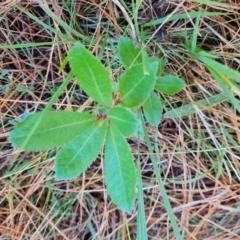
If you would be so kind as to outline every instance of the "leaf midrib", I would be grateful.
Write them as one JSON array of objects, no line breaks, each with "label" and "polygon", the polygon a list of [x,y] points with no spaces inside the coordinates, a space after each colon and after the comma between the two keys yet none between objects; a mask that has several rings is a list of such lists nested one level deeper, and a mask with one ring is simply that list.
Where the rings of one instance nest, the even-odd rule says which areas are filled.
[{"label": "leaf midrib", "polygon": [[88,137],[84,143],[76,153],[74,157],[73,157],[71,161],[67,162],[69,163],[60,171],[62,172],[67,169],[68,166],[74,161],[75,161],[75,160],[78,155],[82,150],[87,143],[88,143],[92,136],[96,131],[98,128],[98,126],[96,126],[93,130],[92,132]]},{"label": "leaf midrib", "polygon": [[[37,132],[35,131],[32,136],[37,136],[47,132],[55,131],[55,130],[68,127],[69,126],[80,125],[81,123],[81,125],[86,123],[89,122],[93,121],[93,123],[95,119],[87,119],[87,120],[79,122],[75,122],[70,124],[67,124],[56,127],[49,129],[43,130],[39,129],[40,132],[35,133]],[[29,135],[27,134],[19,136],[16,138],[21,138],[27,136],[25,135]]]},{"label": "leaf midrib", "polygon": [[[83,53],[82,55],[82,58],[84,61],[88,69],[88,70],[90,73],[94,83],[94,86],[97,90],[98,94],[102,101],[102,103],[106,103],[105,102],[103,95],[100,90],[97,83],[95,75],[94,75],[90,66],[88,63],[88,62],[85,57]],[[97,59],[93,57],[94,60],[97,61]],[[102,78],[102,73],[99,75],[101,75]],[[86,51],[85,48],[84,50]],[[102,70],[100,71],[102,72]]]},{"label": "leaf midrib", "polygon": [[135,87],[131,87],[133,88],[128,92],[127,91],[126,95],[123,96],[122,99],[123,100],[128,97],[128,95],[132,94],[133,90],[134,92],[135,90],[138,86],[138,85],[142,83],[142,82],[145,78],[147,76],[143,76],[143,78],[141,78],[141,81],[140,79],[138,83],[133,86]]}]

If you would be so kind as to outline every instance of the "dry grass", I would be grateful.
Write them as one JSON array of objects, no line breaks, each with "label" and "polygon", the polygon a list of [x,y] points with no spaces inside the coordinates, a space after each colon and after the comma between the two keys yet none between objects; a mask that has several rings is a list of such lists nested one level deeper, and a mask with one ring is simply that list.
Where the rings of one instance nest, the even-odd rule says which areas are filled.
[{"label": "dry grass", "polygon": [[[58,74],[59,67],[71,46],[64,38],[44,27],[19,10],[19,7],[60,32],[77,39],[72,32],[62,27],[45,12],[41,4],[45,2],[52,12],[73,28],[91,39],[97,39],[91,51],[96,55],[102,52],[104,62],[115,62],[113,50],[108,44],[104,51],[101,47],[107,35],[114,45],[119,34],[125,33],[126,24],[120,11],[111,1],[77,1],[73,10],[67,10],[65,2],[71,6],[71,1],[50,0],[46,1],[29,1],[14,0],[0,2],[0,45],[58,41],[66,43],[33,47],[13,49],[9,48],[0,49],[0,111],[1,115],[0,176],[10,171],[15,170],[11,175],[0,179],[0,239],[136,239],[137,208],[129,215],[121,213],[109,199],[103,182],[102,159],[100,158],[82,175],[75,180],[57,183],[54,178],[53,163],[56,150],[40,152],[20,153],[9,144],[7,137],[14,124],[26,113],[42,110],[68,73],[68,68]],[[233,105],[226,101],[214,107],[209,107],[202,111],[196,110],[194,114],[178,119],[164,119],[158,129],[162,174],[166,189],[184,239],[239,239],[240,225],[240,161],[239,153],[240,133],[239,129],[240,118]],[[179,76],[187,83],[187,87],[177,96],[165,98],[165,110],[206,98],[211,94],[216,94],[222,91],[216,82],[201,64],[191,58],[181,44],[186,36],[191,36],[195,22],[191,18],[184,20],[177,20],[167,23],[169,36],[165,43],[154,37],[148,43],[148,52],[152,55],[163,54],[168,60],[167,70],[171,73]],[[198,46],[220,56],[220,62],[239,71],[240,41],[240,17],[238,1],[226,0],[229,8],[207,5],[202,6],[204,11],[229,13],[228,16],[202,17],[199,28]],[[141,152],[137,151],[137,138],[131,140],[133,153],[141,155],[146,221],[149,239],[175,239],[156,181],[145,142],[141,141]],[[71,110],[86,106],[87,99],[73,80],[70,85],[55,104],[53,108]],[[166,14],[177,13],[185,13],[198,10],[199,4],[195,2],[168,0],[164,6]],[[149,1],[145,1],[141,6],[139,20],[146,21],[146,10],[149,6]],[[148,131],[151,139],[154,135],[156,130],[149,126]],[[153,35],[154,29],[145,29],[149,38]]]}]

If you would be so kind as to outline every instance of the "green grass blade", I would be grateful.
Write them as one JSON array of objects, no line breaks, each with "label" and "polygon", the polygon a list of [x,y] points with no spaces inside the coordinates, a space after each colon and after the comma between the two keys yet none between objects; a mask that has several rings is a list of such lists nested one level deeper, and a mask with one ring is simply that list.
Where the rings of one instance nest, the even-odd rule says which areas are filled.
[{"label": "green grass blade", "polygon": [[172,109],[168,111],[164,114],[164,118],[168,118],[172,119],[175,118],[179,118],[188,116],[197,112],[197,107],[196,109],[195,104],[198,108],[203,110],[208,107],[212,107],[220,103],[224,102],[228,100],[228,98],[225,94],[219,93],[221,94],[217,94],[208,98],[196,101],[194,104],[188,104],[181,106],[182,107]]},{"label": "green grass blade", "polygon": [[77,41],[75,39],[68,36],[55,29],[49,25],[45,23],[35,16],[30,13],[26,11],[20,7],[16,5],[15,6],[16,8],[22,12],[23,12],[32,19],[38,23],[45,28],[58,35],[64,39],[68,41],[75,42],[73,41]]},{"label": "green grass blade", "polygon": [[38,162],[39,156],[36,156],[35,158],[28,160],[25,161],[21,164],[12,170],[7,172],[3,175],[0,177],[0,181],[1,180],[5,178],[10,177],[20,172],[25,171],[34,167],[35,161]]},{"label": "green grass blade", "polygon": [[[141,113],[141,118],[144,130],[145,138],[147,145],[149,153],[153,166],[155,175],[159,185],[159,189],[162,195],[163,201],[164,201],[164,205],[169,216],[170,222],[171,222],[174,233],[177,240],[181,240],[183,239],[180,233],[176,219],[176,218],[173,212],[168,196],[162,180],[158,166],[157,165],[157,160],[159,163],[160,161],[160,155],[158,151],[157,141],[158,142],[157,137],[156,135],[155,144],[156,144],[155,148],[156,154],[154,154],[146,128],[144,122],[142,114]],[[158,157],[156,162],[156,158],[154,156]]]},{"label": "green grass blade", "polygon": [[55,42],[44,42],[34,43],[18,44],[1,45],[0,44],[0,49],[12,49],[25,48],[36,47],[50,45],[56,44],[63,43],[62,41],[59,41]]},{"label": "green grass blade", "polygon": [[[193,0],[191,1],[196,2],[201,4],[205,4],[211,6],[224,7],[229,8],[230,6],[228,4],[222,3],[218,1],[204,0]],[[235,7],[236,9],[236,6]]]},{"label": "green grass blade", "polygon": [[191,52],[194,53],[196,49],[197,42],[198,32],[198,28],[200,20],[201,12],[199,8],[198,16],[197,14],[196,21],[194,27],[193,35],[192,37]]},{"label": "green grass blade", "polygon": [[47,14],[48,15],[54,20],[61,26],[65,29],[79,38],[88,42],[91,42],[92,40],[92,39],[80,33],[74,29],[72,27],[62,20],[49,9],[42,4],[41,5],[41,6]]},{"label": "green grass blade", "polygon": [[[176,20],[192,18],[196,18],[199,14],[199,12],[189,12],[187,13],[177,14],[170,16],[163,17],[163,18],[148,22],[148,23],[143,24],[144,27],[148,27],[163,23],[164,21],[168,22]],[[207,17],[214,16],[225,15],[229,15],[229,13],[215,12],[201,12],[200,17]]]},{"label": "green grass blade", "polygon": [[217,81],[220,86],[226,94],[227,95],[229,99],[238,111],[240,114],[240,105],[238,101],[234,96],[227,86],[223,80],[223,79],[220,73],[214,69],[213,69],[210,67],[208,67],[208,69]]},{"label": "green grass blade", "polygon": [[[225,65],[218,62],[217,61],[210,58],[204,55],[208,54],[204,52],[206,51],[201,51],[195,55],[197,59],[204,63],[204,64],[212,69],[213,69],[223,75],[233,79],[238,82],[240,82],[240,72],[237,71],[226,66]],[[227,84],[231,85],[229,79],[229,83],[226,81],[225,80],[226,84]]]},{"label": "green grass blade", "polygon": [[205,172],[201,174],[194,176],[196,177],[191,177],[190,179],[184,180],[176,180],[168,179],[169,182],[176,184],[182,184],[182,185],[191,183],[195,183],[195,182],[200,180],[201,179],[202,179],[212,172],[213,172],[216,167],[217,164],[215,165]]},{"label": "green grass blade", "polygon": [[138,191],[138,203],[137,222],[137,240],[147,240],[148,238],[147,233],[146,220],[144,202],[143,189],[142,182],[141,167],[139,159],[138,158],[137,167],[137,173]]}]

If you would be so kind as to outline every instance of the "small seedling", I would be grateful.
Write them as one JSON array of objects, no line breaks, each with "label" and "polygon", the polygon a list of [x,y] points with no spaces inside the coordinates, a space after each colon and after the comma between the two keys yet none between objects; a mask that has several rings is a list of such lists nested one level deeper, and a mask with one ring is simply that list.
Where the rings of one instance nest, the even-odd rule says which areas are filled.
[{"label": "small seedling", "polygon": [[136,111],[143,109],[144,115],[147,122],[156,127],[158,126],[161,120],[162,110],[162,103],[158,93],[167,94],[174,94],[183,89],[184,85],[183,81],[177,77],[173,76],[160,76],[164,67],[165,61],[154,57],[146,58],[146,54],[142,54],[143,48],[135,48],[132,40],[126,37],[120,37],[118,44],[118,58],[125,69],[124,73],[120,75],[118,83],[118,89],[113,93],[112,87],[113,83],[108,72],[98,59],[93,56],[80,42],[77,42],[70,51],[68,57],[71,69],[77,81],[86,93],[98,103],[101,109],[101,113],[90,112],[46,111],[35,113],[29,116],[17,125],[15,129],[10,133],[9,140],[15,147],[28,151],[41,151],[61,146],[56,156],[54,166],[55,176],[56,180],[64,180],[73,179],[77,177],[87,169],[97,157],[101,149],[104,148],[104,178],[107,190],[113,201],[121,210],[130,212],[133,209],[136,192],[136,171],[134,163],[134,159],[131,149],[125,138],[132,136],[138,129],[139,121],[136,115]]}]

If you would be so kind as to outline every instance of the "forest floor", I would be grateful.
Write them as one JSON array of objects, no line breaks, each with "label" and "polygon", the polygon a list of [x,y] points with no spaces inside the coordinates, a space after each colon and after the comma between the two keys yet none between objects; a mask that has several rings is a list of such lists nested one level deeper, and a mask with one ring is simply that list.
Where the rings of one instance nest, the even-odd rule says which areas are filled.
[{"label": "forest floor", "polygon": [[[145,208],[140,208],[137,199],[134,210],[130,213],[121,212],[108,195],[104,184],[103,161],[101,155],[86,171],[75,180],[63,181],[56,181],[54,177],[54,160],[58,149],[38,152],[29,152],[21,151],[13,147],[8,139],[9,134],[19,121],[30,113],[43,110],[69,72],[68,64],[61,72],[59,69],[75,41],[81,41],[96,56],[100,56],[114,79],[122,69],[116,58],[116,47],[119,36],[133,36],[132,28],[128,26],[131,20],[138,35],[143,28],[147,53],[151,56],[155,56],[168,60],[162,75],[172,75],[180,77],[187,85],[179,94],[162,96],[164,107],[162,122],[157,129],[148,124],[147,130],[150,140],[159,146],[159,160],[158,165],[162,178],[182,239],[190,240],[211,239],[239,239],[240,231],[240,153],[240,128],[238,79],[226,78],[234,81],[237,91],[213,76],[204,63],[193,57],[186,47],[196,40],[197,46],[210,54],[217,56],[218,62],[238,72],[240,67],[240,6],[238,0],[213,1],[183,0],[152,1],[70,0],[34,0],[30,1],[14,0],[0,2],[0,157],[0,239],[71,239],[89,240],[94,239],[137,239],[137,230],[147,228],[147,239],[177,239],[167,212],[164,200],[158,186],[146,142],[135,137],[128,139],[133,153],[141,162],[142,188]],[[73,77],[71,82],[53,105],[53,109],[76,111],[87,107],[88,99]],[[160,32],[158,23],[151,22],[161,16],[165,18]],[[116,6],[116,2],[121,4],[129,18]],[[146,218],[140,221],[138,217],[138,212],[145,213]],[[192,33],[197,29],[197,36]],[[227,95],[224,85],[229,91]]]}]

